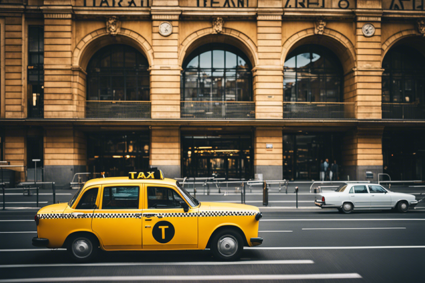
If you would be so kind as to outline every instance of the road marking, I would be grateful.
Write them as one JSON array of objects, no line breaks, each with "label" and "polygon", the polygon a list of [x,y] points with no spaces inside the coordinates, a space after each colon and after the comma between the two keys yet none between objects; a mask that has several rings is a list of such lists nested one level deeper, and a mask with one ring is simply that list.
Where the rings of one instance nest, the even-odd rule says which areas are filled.
[{"label": "road marking", "polygon": [[259,233],[291,233],[294,231],[290,230],[265,230],[263,231],[259,231]]},{"label": "road marking", "polygon": [[4,232],[0,232],[0,234],[18,234],[23,233],[21,234],[30,233],[37,233],[37,231],[6,231]]},{"label": "road marking", "polygon": [[[292,201],[269,201],[269,203],[295,203],[296,201],[294,200]],[[232,200],[227,200],[225,201],[216,201],[219,202],[224,202],[228,203],[227,202],[231,203],[238,202],[239,204],[240,200],[238,200],[230,201]],[[244,201],[247,203],[263,203],[263,201]],[[299,203],[303,202],[304,203],[313,203],[313,201],[311,200],[307,201],[298,201]]]},{"label": "road marking", "polygon": [[283,222],[302,221],[425,221],[425,219],[421,218],[400,218],[384,219],[386,218],[380,219],[375,219],[369,218],[371,219],[261,219],[260,222]]},{"label": "road marking", "polygon": [[[5,202],[5,204],[34,204],[38,202],[36,202]],[[37,203],[48,203],[48,201],[40,201]],[[3,202],[0,202],[0,204],[3,204]]]},{"label": "road marking", "polygon": [[46,249],[0,249],[0,252],[31,252],[36,251],[34,252],[47,251],[55,251],[57,250],[62,251],[66,251],[66,249],[64,248],[50,249],[44,248]]},{"label": "road marking", "polygon": [[321,210],[321,208],[319,207],[313,206],[303,207],[299,207],[297,208],[293,206],[287,206],[285,207],[281,206],[261,207],[259,206],[258,208],[261,210],[273,209],[277,209],[279,210],[283,209],[290,210],[294,210],[298,211],[303,210]]},{"label": "road marking", "polygon": [[26,209],[36,209],[38,210],[42,208],[40,207],[5,207],[5,209],[13,210]]},{"label": "road marking", "polygon": [[290,274],[260,275],[256,274],[244,275],[180,275],[158,276],[102,276],[80,277],[56,277],[34,278],[4,279],[0,280],[1,283],[28,282],[63,282],[86,281],[162,281],[218,281],[216,280],[232,281],[236,280],[241,281],[249,281],[256,280],[254,281],[275,280],[301,280],[340,279],[360,279],[363,277],[357,273],[332,273],[328,274]]},{"label": "road marking", "polygon": [[0,265],[0,269],[5,268],[23,268],[46,267],[92,267],[115,266],[182,266],[203,265],[207,266],[230,265],[268,265],[291,264],[314,264],[314,261],[310,260],[257,260],[253,261],[246,261],[224,262],[218,262],[214,261],[210,262],[148,262],[129,262],[107,263],[79,263],[47,264],[22,264]]},{"label": "road marking", "polygon": [[375,227],[371,228],[367,227],[369,228],[302,228],[302,230],[403,230],[407,228],[405,227]]},{"label": "road marking", "polygon": [[425,187],[425,185],[414,185],[412,186],[408,186],[411,187]]},{"label": "road marking", "polygon": [[0,222],[32,222],[35,220],[0,220]]},{"label": "road marking", "polygon": [[[22,193],[5,193],[6,196],[14,196],[18,195],[21,196],[24,194]],[[56,196],[61,195],[73,195],[70,193],[55,193]],[[51,193],[39,193],[39,196],[48,195],[54,195]],[[33,193],[32,196],[36,196],[36,193]]]},{"label": "road marking", "polygon": [[425,245],[421,245],[423,246],[334,246],[312,247],[244,247],[244,249],[249,250],[342,250],[363,249],[425,249]]}]

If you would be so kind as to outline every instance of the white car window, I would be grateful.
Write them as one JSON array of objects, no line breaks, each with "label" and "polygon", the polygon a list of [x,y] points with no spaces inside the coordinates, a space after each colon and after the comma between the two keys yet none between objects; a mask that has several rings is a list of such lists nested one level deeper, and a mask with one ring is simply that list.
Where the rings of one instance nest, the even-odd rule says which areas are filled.
[{"label": "white car window", "polygon": [[353,186],[354,189],[356,194],[361,194],[366,193],[367,195],[368,191],[367,189],[366,186],[362,185],[361,185],[356,185],[358,186]]},{"label": "white car window", "polygon": [[351,187],[350,191],[349,192],[350,194],[354,194],[354,187]]},{"label": "white car window", "polygon": [[369,185],[370,194],[371,193],[386,193],[386,190],[380,186],[378,185]]}]

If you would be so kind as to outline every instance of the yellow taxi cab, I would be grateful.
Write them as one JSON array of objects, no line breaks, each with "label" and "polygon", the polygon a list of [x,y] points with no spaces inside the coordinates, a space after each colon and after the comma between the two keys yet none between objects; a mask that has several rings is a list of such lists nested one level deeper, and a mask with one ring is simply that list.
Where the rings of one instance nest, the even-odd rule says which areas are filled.
[{"label": "yellow taxi cab", "polygon": [[39,210],[36,215],[37,235],[32,241],[33,245],[51,248],[65,247],[76,261],[85,262],[94,260],[99,248],[106,251],[201,250],[209,248],[218,260],[237,260],[241,255],[244,246],[258,246],[264,240],[258,236],[259,221],[262,216],[257,207],[240,204],[228,204],[209,202],[200,202],[189,194],[176,180],[164,178],[160,170],[146,172],[130,172],[128,177],[99,178],[88,181],[69,202],[50,205]]}]

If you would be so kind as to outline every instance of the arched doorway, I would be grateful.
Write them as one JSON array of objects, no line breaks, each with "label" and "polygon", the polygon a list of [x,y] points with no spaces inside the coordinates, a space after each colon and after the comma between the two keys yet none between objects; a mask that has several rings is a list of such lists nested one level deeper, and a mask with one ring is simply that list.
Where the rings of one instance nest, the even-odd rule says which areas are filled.
[{"label": "arched doorway", "polygon": [[133,47],[121,44],[114,44],[102,48],[94,54],[87,67],[87,96],[86,118],[150,118],[150,105],[148,102],[150,98],[150,90],[149,65],[145,56]]},{"label": "arched doorway", "polygon": [[382,119],[425,119],[425,56],[413,47],[403,45],[399,45],[390,49],[383,60],[383,68],[385,69],[382,80]]},{"label": "arched doorway", "polygon": [[343,101],[343,92],[344,76],[341,64],[337,56],[330,50],[322,46],[311,44],[298,47],[289,54],[284,64],[284,102],[292,102],[290,103],[284,103],[284,118],[337,118],[344,117],[344,105],[339,103]]},{"label": "arched doorway", "polygon": [[205,119],[212,118],[255,118],[254,111],[252,84],[252,75],[251,71],[252,67],[246,56],[239,50],[232,46],[224,44],[210,44],[201,47],[192,52],[184,61],[181,79],[181,95],[182,105],[181,112],[182,118],[201,118]]}]

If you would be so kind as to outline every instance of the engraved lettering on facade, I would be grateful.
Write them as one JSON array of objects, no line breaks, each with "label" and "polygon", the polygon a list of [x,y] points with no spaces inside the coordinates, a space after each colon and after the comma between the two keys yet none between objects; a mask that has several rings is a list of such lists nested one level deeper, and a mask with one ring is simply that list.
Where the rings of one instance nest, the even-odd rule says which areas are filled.
[{"label": "engraved lettering on facade", "polygon": [[383,8],[385,9],[394,10],[406,10],[423,11],[425,10],[424,8],[425,0],[384,0],[383,4]]},{"label": "engraved lettering on facade", "polygon": [[249,6],[249,0],[219,0],[221,1],[215,0],[197,0],[197,7],[204,7],[221,8],[219,7],[228,8],[248,8]]},{"label": "engraved lettering on facade", "polygon": [[84,0],[84,7],[149,7],[150,5],[150,0],[99,0],[93,0],[91,4],[86,0]]}]

